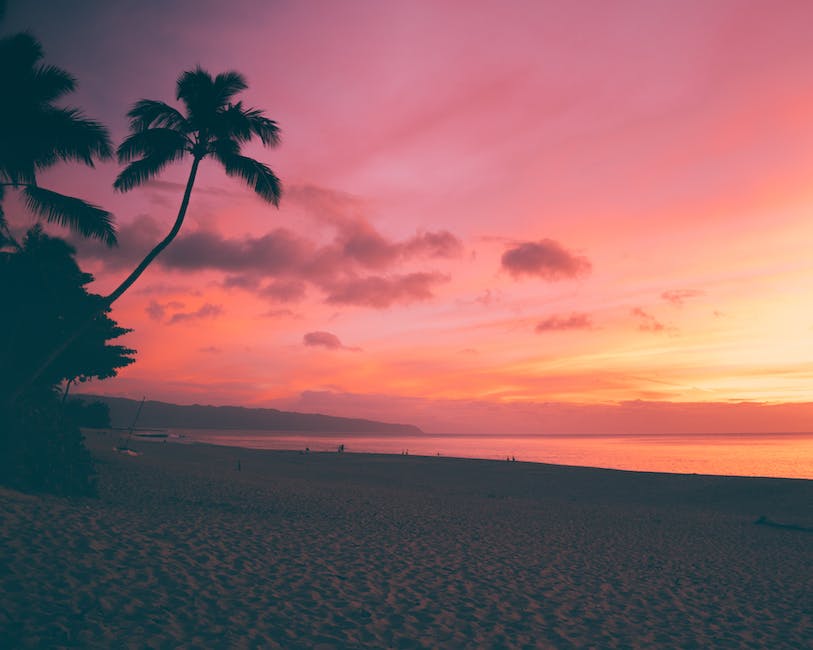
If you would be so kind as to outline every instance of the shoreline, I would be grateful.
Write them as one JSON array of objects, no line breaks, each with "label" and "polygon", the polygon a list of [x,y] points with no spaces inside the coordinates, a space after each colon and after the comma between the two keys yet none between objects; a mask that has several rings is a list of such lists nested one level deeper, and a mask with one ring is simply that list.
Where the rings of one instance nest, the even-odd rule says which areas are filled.
[{"label": "shoreline", "polygon": [[[653,470],[631,469],[592,465],[574,465],[517,458],[505,459],[435,454],[408,453],[402,454],[391,452],[361,451],[346,449],[341,454],[361,456],[396,458],[405,456],[420,459],[445,459],[459,461],[478,461],[502,464],[511,463],[577,470],[592,470],[624,473],[666,476],[701,477],[706,478],[759,479],[787,481],[807,481],[813,483],[813,478],[760,475],[720,474],[693,472],[673,472]],[[311,450],[303,453],[302,449],[290,448],[273,449],[269,448],[246,447],[235,445],[227,445],[191,440],[184,442],[168,438],[165,440],[171,444],[189,445],[231,449],[241,449],[250,452],[262,452],[307,455],[336,455],[338,451],[326,450]],[[155,436],[138,436],[134,434],[137,442],[163,442],[164,438],[157,441]]]},{"label": "shoreline", "polygon": [[184,445],[139,439],[139,457],[114,453],[117,434],[85,433],[99,470],[99,498],[67,499],[0,491],[0,589],[0,633],[19,647],[212,646],[289,648],[628,647],[803,647],[813,630],[809,601],[811,533],[757,523],[759,519],[806,528],[813,525],[813,484],[810,480],[667,474],[429,456],[255,450],[202,444]]},{"label": "shoreline", "polygon": [[[708,463],[708,459],[695,457],[697,450],[691,447],[693,441],[677,436],[687,448],[663,454],[663,447],[673,447],[672,438],[660,436],[608,436],[556,437],[498,436],[467,434],[429,434],[417,439],[396,439],[368,434],[346,436],[322,432],[232,430],[204,429],[202,434],[190,429],[177,430],[164,429],[168,442],[184,444],[202,444],[260,450],[287,451],[301,451],[310,446],[310,453],[334,453],[339,444],[346,443],[345,453],[360,453],[470,459],[503,462],[507,459],[515,459],[520,462],[637,472],[694,475],[813,480],[813,434],[773,434],[769,436],[710,436],[696,438],[731,445],[724,450],[715,447],[710,450],[712,455],[738,450],[739,445],[779,440],[804,443],[802,459],[810,457],[809,467],[798,455],[790,461],[785,450],[785,457],[768,455],[757,468],[752,458],[748,458],[742,473],[726,471],[726,464],[742,467],[736,460],[718,467]],[[492,444],[479,448],[480,455],[461,454],[461,441],[471,441],[475,450],[486,441]],[[626,462],[618,460],[619,445],[632,441],[632,456],[625,456]],[[580,445],[595,440],[601,451],[586,451]],[[530,440],[542,444],[536,448],[521,448],[522,440]],[[236,443],[230,442],[231,435],[235,435]],[[519,440],[519,446],[510,444]],[[680,456],[683,450],[688,456]]]}]

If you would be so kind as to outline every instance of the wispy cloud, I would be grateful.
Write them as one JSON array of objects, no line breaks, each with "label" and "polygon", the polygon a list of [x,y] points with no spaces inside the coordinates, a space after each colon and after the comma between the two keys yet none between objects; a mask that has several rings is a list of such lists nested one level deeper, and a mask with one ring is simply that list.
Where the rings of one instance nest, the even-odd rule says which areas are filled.
[{"label": "wispy cloud", "polygon": [[684,289],[680,289],[678,290],[674,290],[666,291],[661,294],[662,299],[676,306],[682,306],[685,302],[687,300],[705,295],[705,292],[700,290]]},{"label": "wispy cloud", "polygon": [[656,317],[641,308],[637,307],[631,310],[631,314],[638,319],[638,329],[642,331],[659,332],[665,331],[666,327],[663,323],[656,319]]},{"label": "wispy cloud", "polygon": [[222,306],[209,303],[206,303],[198,309],[190,312],[178,312],[172,315],[166,323],[170,325],[193,320],[214,318],[222,314],[223,310]]},{"label": "wispy cloud", "polygon": [[588,329],[592,328],[593,324],[589,314],[581,313],[574,313],[568,316],[551,316],[539,322],[535,328],[535,332],[562,331],[567,330]]}]

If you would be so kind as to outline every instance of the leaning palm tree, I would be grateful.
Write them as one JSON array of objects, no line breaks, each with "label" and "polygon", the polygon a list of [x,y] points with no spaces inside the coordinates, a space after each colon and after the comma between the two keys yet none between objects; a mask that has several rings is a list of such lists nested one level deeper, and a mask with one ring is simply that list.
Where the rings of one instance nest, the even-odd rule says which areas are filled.
[{"label": "leaning palm tree", "polygon": [[132,133],[120,146],[117,151],[120,162],[128,164],[114,182],[115,189],[125,192],[155,177],[171,163],[191,155],[192,163],[178,214],[168,235],[156,245],[126,279],[102,301],[98,310],[46,357],[40,366],[15,390],[10,392],[4,402],[12,404],[85,329],[132,285],[151,263],[172,241],[180,230],[186,215],[199,164],[204,158],[212,157],[222,165],[228,175],[241,178],[264,200],[278,207],[281,194],[281,182],[268,166],[241,154],[241,146],[257,136],[266,147],[279,144],[279,128],[258,109],[244,107],[241,102],[231,102],[235,95],[247,87],[244,77],[235,71],[214,76],[199,68],[182,73],[177,82],[177,98],[185,106],[185,114],[164,102],[148,100],[138,101],[128,114]]},{"label": "leaning palm tree", "polygon": [[107,299],[109,305],[128,289],[162,250],[170,244],[182,227],[200,162],[208,156],[217,160],[229,176],[239,177],[264,200],[278,207],[281,191],[280,181],[268,166],[241,154],[241,146],[256,136],[267,146],[275,146],[280,142],[278,125],[257,109],[244,107],[241,101],[233,103],[234,95],[248,87],[244,77],[236,72],[221,73],[213,78],[208,72],[198,69],[182,73],[177,82],[176,98],[184,104],[185,114],[164,102],[149,100],[138,101],[128,114],[132,133],[117,150],[119,161],[127,164],[114,183],[115,189],[125,192],[155,177],[169,164],[188,156],[193,160],[178,214],[168,235],[152,249],[138,266]]},{"label": "leaning palm tree", "polygon": [[30,34],[21,33],[0,39],[0,86],[3,90],[3,99],[0,103],[0,235],[10,238],[2,207],[6,187],[21,190],[27,207],[45,220],[66,226],[84,236],[100,239],[109,245],[117,243],[111,213],[85,201],[40,187],[37,182],[37,173],[63,161],[77,161],[93,167],[94,159],[106,159],[112,157],[112,148],[107,131],[100,123],[86,118],[79,110],[54,105],[63,96],[75,90],[76,82],[70,74],[58,67],[42,64],[43,52],[41,44]]}]

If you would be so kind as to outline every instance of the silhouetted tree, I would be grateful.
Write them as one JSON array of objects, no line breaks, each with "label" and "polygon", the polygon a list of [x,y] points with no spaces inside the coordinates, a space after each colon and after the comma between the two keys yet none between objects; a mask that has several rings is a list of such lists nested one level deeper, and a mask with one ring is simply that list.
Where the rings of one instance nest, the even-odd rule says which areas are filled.
[{"label": "silhouetted tree", "polygon": [[102,297],[88,292],[85,287],[93,279],[92,275],[82,272],[74,258],[75,250],[61,238],[47,236],[38,225],[29,230],[18,250],[0,255],[0,303],[5,311],[0,323],[0,363],[5,370],[0,377],[0,390],[7,388],[41,362],[43,355],[80,325],[92,317],[90,325],[63,350],[40,376],[37,382],[44,386],[53,386],[65,381],[113,377],[119,368],[133,363],[133,350],[107,342],[131,331],[120,327],[104,312],[98,313],[104,302]]},{"label": "silhouetted tree", "polygon": [[[164,102],[152,100],[139,100],[128,114],[132,133],[117,149],[119,161],[127,164],[114,183],[115,189],[125,192],[155,177],[169,164],[191,156],[192,163],[177,217],[167,236],[156,245],[133,271],[105,300],[101,309],[107,308],[133,284],[149,265],[176,237],[183,224],[200,162],[207,157],[212,157],[222,165],[228,175],[240,178],[259,196],[277,207],[281,194],[281,182],[269,167],[241,153],[242,145],[256,137],[266,146],[275,146],[280,142],[278,125],[259,109],[244,107],[240,101],[233,102],[235,95],[248,87],[244,77],[236,72],[224,72],[213,77],[207,72],[198,68],[181,74],[176,85],[176,97],[184,105],[184,113]],[[71,341],[81,334],[81,325],[47,356],[37,369],[8,395],[3,404],[10,404],[37,379]]]},{"label": "silhouetted tree", "polygon": [[46,220],[67,226],[82,235],[99,239],[110,245],[117,243],[111,213],[82,200],[40,187],[37,183],[37,173],[61,161],[77,161],[92,167],[94,159],[106,159],[112,157],[112,149],[107,130],[99,123],[86,118],[78,109],[54,105],[58,100],[75,89],[76,81],[71,75],[58,67],[42,64],[43,53],[41,44],[31,34],[21,33],[0,39],[0,87],[2,94],[0,105],[0,235],[6,242],[11,239],[2,206],[6,188],[21,189],[27,206],[33,212]]},{"label": "silhouetted tree", "polygon": [[85,287],[93,277],[81,271],[74,258],[74,250],[64,240],[46,235],[39,225],[31,229],[16,250],[0,252],[0,304],[3,310],[0,327],[0,392],[5,393],[39,364],[44,353],[81,323],[90,320],[88,326],[67,346],[15,403],[0,410],[0,478],[4,483],[23,487],[73,493],[84,493],[92,489],[92,464],[76,422],[67,417],[56,388],[62,382],[114,376],[119,368],[133,363],[134,349],[107,343],[129,331],[120,327],[98,308],[105,303],[101,296],[88,293]]},{"label": "silhouetted tree", "polygon": [[108,298],[111,303],[124,293],[163,249],[167,247],[179,232],[185,217],[199,164],[205,157],[213,157],[222,165],[228,175],[239,177],[263,199],[277,206],[281,195],[281,183],[271,169],[264,164],[241,154],[242,145],[257,136],[265,146],[276,146],[279,142],[279,129],[274,121],[264,116],[261,110],[244,107],[240,101],[231,103],[236,94],[248,87],[244,77],[236,72],[221,73],[213,78],[208,72],[199,68],[181,74],[177,82],[176,97],[184,104],[185,114],[161,101],[139,100],[128,114],[132,133],[120,146],[117,151],[119,161],[128,165],[117,177],[114,186],[117,190],[125,192],[155,177],[170,163],[191,155],[192,163],[179,211],[174,224],[167,236],[157,244],[137,267]]},{"label": "silhouetted tree", "polygon": [[81,398],[74,398],[66,401],[64,407],[65,415],[78,425],[83,427],[94,428],[111,428],[110,410],[106,403],[96,400],[91,402]]}]

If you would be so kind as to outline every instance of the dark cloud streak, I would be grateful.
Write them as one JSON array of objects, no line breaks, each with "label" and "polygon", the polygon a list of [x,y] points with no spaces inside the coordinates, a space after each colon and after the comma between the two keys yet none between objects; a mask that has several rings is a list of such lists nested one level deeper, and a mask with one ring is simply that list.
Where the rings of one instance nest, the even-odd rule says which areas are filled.
[{"label": "dark cloud streak", "polygon": [[[332,206],[321,220],[334,229],[332,242],[321,245],[286,228],[277,228],[262,236],[226,237],[215,231],[203,229],[181,234],[156,260],[156,264],[167,270],[185,273],[211,271],[227,274],[221,283],[224,288],[251,291],[274,302],[294,302],[305,297],[307,283],[318,287],[329,303],[383,308],[432,298],[432,287],[448,278],[434,271],[399,274],[391,272],[400,264],[416,258],[445,259],[460,257],[464,247],[457,237],[448,231],[419,232],[404,241],[389,240],[355,212],[355,201],[346,197],[318,194],[318,201]],[[93,243],[77,242],[83,256],[103,262],[108,269],[131,268],[166,234],[152,217],[142,215],[120,229],[120,247],[111,251]]]},{"label": "dark cloud streak", "polygon": [[509,249],[502,255],[501,262],[503,268],[511,274],[515,279],[524,275],[535,276],[551,281],[576,278],[589,274],[593,268],[590,262],[586,257],[571,252],[552,239],[544,239],[537,242],[526,242],[520,243]]},{"label": "dark cloud streak", "polygon": [[560,331],[584,329],[591,329],[593,325],[590,315],[582,313],[574,313],[566,317],[553,315],[543,320],[534,328],[536,332]]}]

